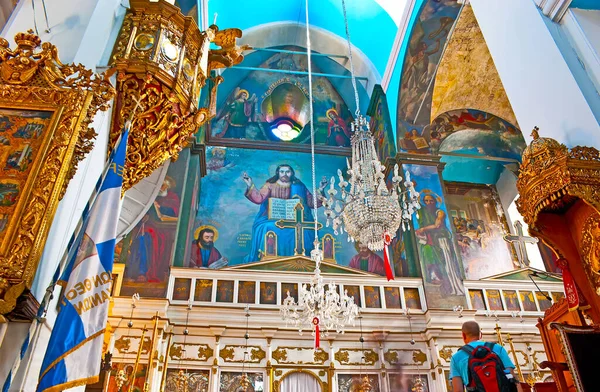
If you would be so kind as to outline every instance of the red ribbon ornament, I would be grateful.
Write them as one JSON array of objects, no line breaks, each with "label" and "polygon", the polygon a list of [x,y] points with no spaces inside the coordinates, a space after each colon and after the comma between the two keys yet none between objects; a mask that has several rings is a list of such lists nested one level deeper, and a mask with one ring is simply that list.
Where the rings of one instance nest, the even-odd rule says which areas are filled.
[{"label": "red ribbon ornament", "polygon": [[386,232],[383,237],[384,237],[384,247],[383,251],[384,257],[384,263],[386,275],[388,281],[393,280],[394,280],[394,278],[389,259],[389,252],[388,247],[391,243],[392,238],[390,234]]},{"label": "red ribbon ornament", "polygon": [[320,333],[319,324],[320,322],[318,317],[314,317],[312,321],[314,326],[315,326],[315,349],[319,349],[320,347]]},{"label": "red ribbon ornament", "polygon": [[573,277],[570,271],[568,263],[566,259],[562,258],[557,261],[557,266],[562,270],[562,274],[565,292],[566,297],[568,304],[569,311],[573,311],[579,308],[580,304],[579,291],[576,285]]}]

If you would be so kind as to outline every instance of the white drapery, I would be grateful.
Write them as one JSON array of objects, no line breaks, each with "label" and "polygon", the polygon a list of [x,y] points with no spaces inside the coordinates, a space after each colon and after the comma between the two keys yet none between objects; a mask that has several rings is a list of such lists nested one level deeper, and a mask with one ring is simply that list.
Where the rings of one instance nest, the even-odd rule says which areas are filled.
[{"label": "white drapery", "polygon": [[282,379],[280,389],[281,392],[321,392],[320,386],[316,378],[310,374],[306,373],[296,372],[288,375]]}]

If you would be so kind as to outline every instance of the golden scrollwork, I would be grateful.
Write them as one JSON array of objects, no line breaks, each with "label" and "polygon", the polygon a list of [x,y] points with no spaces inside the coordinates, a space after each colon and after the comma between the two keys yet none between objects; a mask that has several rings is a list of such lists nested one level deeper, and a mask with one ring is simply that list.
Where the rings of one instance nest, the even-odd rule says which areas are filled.
[{"label": "golden scrollwork", "polygon": [[[266,352],[259,346],[230,345],[227,345],[220,349],[219,355],[225,362],[232,363],[240,363],[244,362],[251,363],[260,363],[266,356]],[[236,349],[242,352],[249,349],[249,357],[245,358],[243,356],[236,358]]]},{"label": "golden scrollwork", "polygon": [[[345,348],[341,348],[335,353],[334,358],[338,362],[343,365],[373,365],[379,361],[379,355],[372,349],[363,349]],[[351,362],[349,354],[352,352],[356,352],[360,353],[362,360]]]},{"label": "golden scrollwork", "polygon": [[214,351],[210,346],[206,345],[200,345],[198,349],[198,357],[201,361],[205,361],[212,357],[214,353]]},{"label": "golden scrollwork", "polygon": [[[418,349],[410,350],[412,349],[388,349],[384,354],[384,360],[392,365],[416,365],[414,364],[423,365],[427,360],[427,355],[422,350]],[[404,352],[410,353],[412,361],[408,362],[400,363],[400,357],[399,353]]]},{"label": "golden scrollwork", "polygon": [[[311,347],[276,347],[278,348],[272,352],[272,357],[277,363],[282,364],[304,364],[321,365],[329,360],[329,353],[325,351],[321,348],[315,350]],[[313,361],[299,360],[292,360],[287,357],[294,351],[298,353],[305,351],[313,351]]]},{"label": "golden scrollwork", "polygon": [[92,148],[96,132],[88,126],[97,112],[106,110],[115,92],[106,75],[97,75],[80,64],[64,64],[60,61],[57,48],[50,43],[44,42],[31,31],[15,34],[16,49],[11,49],[7,40],[0,37],[0,107],[2,111],[3,140],[0,144],[0,186],[7,190],[10,197],[0,204],[0,315],[7,314],[15,307],[17,298],[26,288],[30,288],[56,207],[76,169],[78,164]]},{"label": "golden scrollwork", "polygon": [[581,253],[583,256],[583,265],[589,280],[592,284],[595,291],[600,288],[600,216],[596,215],[590,215],[586,220],[583,226],[583,235],[581,241]]},{"label": "golden scrollwork", "polygon": [[345,364],[349,362],[349,352],[346,350],[338,350],[334,355],[334,359],[340,363],[343,364]]},{"label": "golden scrollwork", "polygon": [[316,349],[318,350],[314,350],[313,359],[313,363],[318,364],[322,364],[328,360],[329,358],[329,354],[325,351],[322,349]]},{"label": "golden scrollwork", "polygon": [[443,346],[439,351],[439,355],[445,362],[449,363],[453,354],[453,352],[452,348],[455,347],[459,347],[457,346]]},{"label": "golden scrollwork", "polygon": [[[190,361],[206,362],[214,355],[214,351],[211,347],[206,344],[190,343],[173,343],[170,348],[169,355],[170,359],[177,359],[181,360],[184,359]],[[198,347],[196,356],[190,355],[188,354],[194,351],[188,347]]]},{"label": "golden scrollwork", "polygon": [[234,358],[235,352],[235,350],[233,346],[227,346],[219,350],[219,355],[224,361],[228,362],[232,362]]},{"label": "golden scrollwork", "polygon": [[[168,159],[176,160],[181,150],[188,145],[193,134],[205,123],[216,114],[216,90],[223,77],[218,76],[211,78],[211,70],[229,67],[239,63],[244,57],[242,53],[250,47],[237,45],[237,40],[242,34],[240,29],[220,29],[214,25],[201,32],[193,19],[182,14],[179,8],[164,1],[130,0],[131,7],[126,16],[111,56],[112,69],[118,72],[117,94],[109,144],[114,146],[126,120],[132,118],[132,127],[130,131],[123,187],[125,191],[150,174]],[[197,108],[201,90],[206,84],[207,79],[213,80],[208,107]],[[218,47],[211,50],[211,43]]]},{"label": "golden scrollwork", "polygon": [[277,349],[273,351],[272,356],[273,359],[279,363],[285,363],[287,360],[287,349],[285,348],[278,347]]},{"label": "golden scrollwork", "polygon": [[516,202],[517,208],[532,231],[538,231],[537,219],[540,212],[562,210],[566,208],[579,198],[585,201],[600,212],[600,152],[594,148],[588,147],[575,147],[570,150],[565,146],[550,138],[540,137],[537,127],[532,132],[533,140],[524,152],[517,184],[520,196]]}]

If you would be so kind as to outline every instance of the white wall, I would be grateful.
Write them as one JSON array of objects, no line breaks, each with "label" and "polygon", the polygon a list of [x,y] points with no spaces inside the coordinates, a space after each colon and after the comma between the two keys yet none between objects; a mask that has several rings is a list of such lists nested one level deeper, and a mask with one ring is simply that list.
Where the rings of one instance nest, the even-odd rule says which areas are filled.
[{"label": "white wall", "polygon": [[471,0],[472,7],[520,126],[527,141],[530,141],[529,131],[535,126],[539,126],[542,135],[554,138],[570,147],[577,145],[590,145],[600,148],[600,126],[590,106],[535,4],[532,0]]}]

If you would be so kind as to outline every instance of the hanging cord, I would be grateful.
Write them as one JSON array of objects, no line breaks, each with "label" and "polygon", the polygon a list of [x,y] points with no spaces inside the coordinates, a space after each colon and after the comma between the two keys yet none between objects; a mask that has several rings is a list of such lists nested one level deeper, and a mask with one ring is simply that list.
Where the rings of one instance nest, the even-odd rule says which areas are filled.
[{"label": "hanging cord", "polygon": [[342,0],[342,6],[344,19],[346,36],[348,47],[349,58],[351,74],[351,79],[353,87],[356,107],[355,113],[357,117],[360,115],[359,98],[356,81],[355,72],[353,61],[352,49],[349,28],[348,24],[348,20],[345,0]]},{"label": "hanging cord", "polygon": [[318,199],[316,183],[315,149],[314,131],[313,106],[312,72],[312,65],[311,48],[310,35],[309,12],[309,0],[305,0],[306,26],[307,57],[309,92],[309,99],[310,103],[309,108],[310,124],[311,158],[312,180],[313,206],[315,240],[315,244],[318,243],[318,211],[317,207],[318,203]]}]

